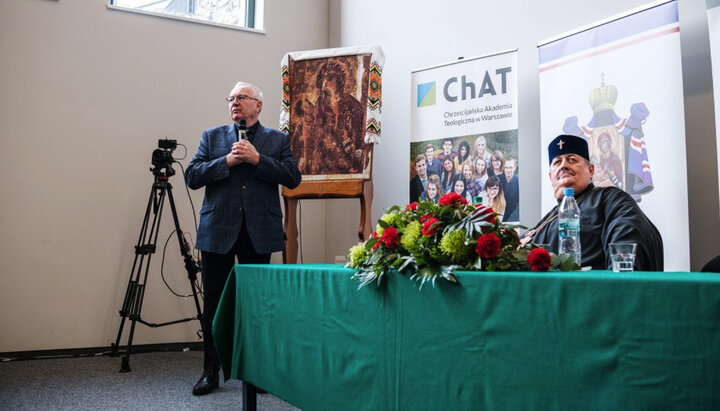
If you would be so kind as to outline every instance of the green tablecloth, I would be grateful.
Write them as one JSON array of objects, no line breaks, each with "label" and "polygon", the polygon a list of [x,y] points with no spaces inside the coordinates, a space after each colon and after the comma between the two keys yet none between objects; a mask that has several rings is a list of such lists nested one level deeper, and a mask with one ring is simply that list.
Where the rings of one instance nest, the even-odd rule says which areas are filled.
[{"label": "green tablecloth", "polygon": [[615,273],[603,271],[563,273],[457,273],[461,286],[442,281],[419,289],[407,275],[388,275],[379,290],[372,285],[359,290],[351,278],[352,270],[332,265],[236,265],[222,297],[212,330],[226,377],[240,379],[254,384],[303,409],[345,410],[546,409],[691,409],[720,409],[720,275],[697,273]]}]

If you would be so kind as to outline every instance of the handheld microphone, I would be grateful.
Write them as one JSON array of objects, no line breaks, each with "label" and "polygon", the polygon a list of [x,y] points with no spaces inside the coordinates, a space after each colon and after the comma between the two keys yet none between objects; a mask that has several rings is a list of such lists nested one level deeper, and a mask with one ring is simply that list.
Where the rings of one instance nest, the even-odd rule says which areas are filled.
[{"label": "handheld microphone", "polygon": [[239,141],[247,140],[246,130],[247,130],[246,124],[246,120],[242,119],[239,122],[238,142]]}]

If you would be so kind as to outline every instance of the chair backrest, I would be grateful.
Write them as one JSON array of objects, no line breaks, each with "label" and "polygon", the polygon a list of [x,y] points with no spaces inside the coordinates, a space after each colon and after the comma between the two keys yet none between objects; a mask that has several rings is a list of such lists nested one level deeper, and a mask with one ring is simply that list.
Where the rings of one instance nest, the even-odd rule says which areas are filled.
[{"label": "chair backrest", "polygon": [[720,255],[718,255],[705,264],[701,271],[704,272],[711,272],[720,273]]}]

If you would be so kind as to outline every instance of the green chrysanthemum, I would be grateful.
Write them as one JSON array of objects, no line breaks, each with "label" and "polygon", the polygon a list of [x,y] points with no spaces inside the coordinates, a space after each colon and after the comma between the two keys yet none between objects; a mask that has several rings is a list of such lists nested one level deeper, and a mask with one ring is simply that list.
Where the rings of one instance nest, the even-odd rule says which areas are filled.
[{"label": "green chrysanthemum", "polygon": [[397,213],[395,212],[390,212],[392,213],[387,213],[382,216],[381,215],[381,219],[389,225],[391,225],[395,224],[397,217]]},{"label": "green chrysanthemum", "polygon": [[357,268],[365,259],[365,248],[364,244],[358,244],[350,248],[348,258],[348,262],[349,266]]},{"label": "green chrysanthemum", "polygon": [[[382,215],[380,219],[388,225],[392,225],[396,223],[397,219],[397,213],[395,212],[390,212],[392,213],[387,213]],[[385,229],[378,223],[376,226],[376,230],[375,230],[378,236],[379,237],[383,235]]]},{"label": "green chrysanthemum", "polygon": [[452,230],[445,233],[442,237],[440,243],[440,248],[441,252],[450,257],[452,262],[456,264],[461,264],[469,260],[472,255],[473,249],[473,245],[469,244],[466,244],[466,238],[465,229],[459,230]]},{"label": "green chrysanthemum", "polygon": [[414,250],[417,246],[417,241],[421,233],[421,224],[417,221],[411,221],[405,228],[402,235],[401,240],[401,244],[404,248],[408,250]]},{"label": "green chrysanthemum", "polygon": [[397,217],[397,213],[393,212],[391,213],[383,214],[381,218],[380,216],[380,219],[391,225],[395,223],[395,218]]},{"label": "green chrysanthemum", "polygon": [[381,237],[382,236],[384,232],[384,228],[379,224],[377,224],[375,230],[376,234],[377,232],[377,237]]}]

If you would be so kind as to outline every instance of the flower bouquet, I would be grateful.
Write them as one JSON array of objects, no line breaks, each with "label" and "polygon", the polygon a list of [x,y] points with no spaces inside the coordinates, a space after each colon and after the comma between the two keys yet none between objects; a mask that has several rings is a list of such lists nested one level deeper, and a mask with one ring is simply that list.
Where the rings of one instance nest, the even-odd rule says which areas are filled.
[{"label": "flower bouquet", "polygon": [[454,272],[458,270],[511,271],[547,271],[551,269],[567,271],[580,269],[571,256],[566,254],[558,256],[532,243],[522,247],[516,229],[525,228],[517,224],[501,223],[496,213],[490,208],[479,204],[471,205],[461,196],[455,193],[449,193],[440,198],[438,203],[426,200],[409,204],[404,208],[393,206],[381,217],[370,239],[351,248],[349,252],[347,266],[358,270],[353,277],[360,282],[360,288],[375,281],[379,286],[384,275],[391,269],[397,269],[400,273],[412,272],[412,278],[418,280],[421,286],[429,281],[434,283],[439,276],[451,282],[457,282]]}]

